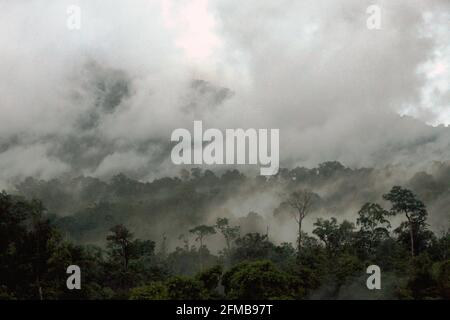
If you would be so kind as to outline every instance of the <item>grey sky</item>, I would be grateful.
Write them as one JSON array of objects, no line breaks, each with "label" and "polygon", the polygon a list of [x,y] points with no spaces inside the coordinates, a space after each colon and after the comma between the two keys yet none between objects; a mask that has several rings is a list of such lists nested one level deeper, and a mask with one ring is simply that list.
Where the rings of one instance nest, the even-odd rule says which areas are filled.
[{"label": "grey sky", "polygon": [[[170,161],[167,150],[171,131],[179,127],[192,128],[193,120],[203,120],[206,126],[221,128],[280,128],[281,166],[312,165],[325,160],[338,160],[349,166],[379,166],[396,163],[422,165],[434,160],[448,160],[450,156],[450,128],[425,126],[424,122],[435,125],[450,123],[450,2],[445,0],[363,1],[359,0],[331,1],[235,1],[179,0],[85,1],[0,0],[0,177],[1,185],[29,175],[46,178],[72,172],[104,177],[122,171],[146,179],[173,173],[179,170]],[[71,31],[66,28],[67,7],[73,4],[81,8],[81,30]],[[380,30],[368,30],[366,8],[372,4],[378,4],[382,9]],[[418,119],[400,118],[398,114],[408,114]]]}]

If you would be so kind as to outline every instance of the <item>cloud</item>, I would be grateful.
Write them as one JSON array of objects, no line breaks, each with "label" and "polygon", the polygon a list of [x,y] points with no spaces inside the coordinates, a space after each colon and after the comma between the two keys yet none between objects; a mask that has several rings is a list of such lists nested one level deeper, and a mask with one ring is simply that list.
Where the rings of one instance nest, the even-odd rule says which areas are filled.
[{"label": "cloud", "polygon": [[[314,165],[322,161],[336,159],[352,166],[379,166],[398,163],[420,164],[450,158],[449,130],[443,127],[433,128],[422,123],[448,123],[449,95],[448,0],[375,1],[382,9],[381,30],[368,30],[366,9],[374,1],[244,1],[143,1],[60,1],[50,4],[45,0],[1,2],[0,37],[0,112],[0,163],[8,164],[17,151],[28,156],[0,173],[1,181],[22,177],[26,173],[42,177],[54,176],[64,172],[108,176],[121,171],[147,178],[178,171],[168,160],[171,130],[181,127],[192,128],[192,120],[203,120],[206,126],[221,128],[280,128],[281,164],[285,166]],[[66,27],[68,5],[80,5],[82,28],[73,32]],[[399,117],[399,113],[415,116],[419,121]]]}]

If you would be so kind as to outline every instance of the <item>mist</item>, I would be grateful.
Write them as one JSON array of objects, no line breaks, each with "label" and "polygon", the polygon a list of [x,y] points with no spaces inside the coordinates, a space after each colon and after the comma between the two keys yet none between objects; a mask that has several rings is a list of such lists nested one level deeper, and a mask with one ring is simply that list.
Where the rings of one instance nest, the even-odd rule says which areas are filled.
[{"label": "mist", "polygon": [[[227,1],[111,1],[106,5],[99,1],[60,1],[53,3],[34,1],[0,1],[0,98],[0,182],[5,188],[28,176],[49,179],[69,174],[109,178],[120,171],[143,181],[178,173],[180,168],[170,162],[170,133],[176,128],[191,128],[194,120],[202,120],[206,126],[218,128],[280,128],[280,160],[283,167],[312,166],[327,160],[337,160],[351,167],[402,165],[424,168],[435,160],[449,160],[450,138],[448,127],[449,86],[448,1],[375,1],[382,9],[381,30],[368,30],[366,8],[374,1],[334,1],[325,5],[325,1],[284,1],[277,3],[249,1],[244,4]],[[81,29],[72,31],[66,27],[68,5],[78,5],[81,10]]]}]

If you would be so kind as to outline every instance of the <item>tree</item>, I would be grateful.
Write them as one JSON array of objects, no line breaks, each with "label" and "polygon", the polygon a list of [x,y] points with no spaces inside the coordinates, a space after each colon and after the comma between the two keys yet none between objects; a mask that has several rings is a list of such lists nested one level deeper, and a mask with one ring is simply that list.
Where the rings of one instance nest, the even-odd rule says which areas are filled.
[{"label": "tree", "polygon": [[232,252],[231,261],[234,263],[244,261],[252,261],[257,260],[268,259],[270,253],[274,246],[268,239],[266,235],[262,235],[259,233],[249,233],[241,237],[236,240],[236,246]]},{"label": "tree", "polygon": [[340,162],[336,161],[328,161],[323,163],[319,164],[318,171],[319,174],[325,177],[330,177],[338,173],[346,170],[346,169]]},{"label": "tree", "polygon": [[382,208],[379,204],[373,203],[365,203],[358,213],[357,225],[361,227],[361,230],[373,233],[380,233],[386,235],[390,227],[390,223],[385,217],[389,215],[389,212]]},{"label": "tree", "polygon": [[150,284],[145,286],[135,288],[131,290],[130,295],[130,300],[168,300],[169,298],[168,288],[164,283],[160,282],[154,282]]},{"label": "tree", "polygon": [[345,220],[339,225],[336,218],[332,217],[330,220],[326,220],[319,218],[314,224],[315,228],[312,233],[319,237],[320,240],[323,241],[329,253],[336,254],[339,249],[344,249],[350,247],[354,236],[353,231],[354,227],[353,223],[351,223]]},{"label": "tree", "polygon": [[389,237],[390,222],[385,218],[391,214],[379,205],[375,203],[365,203],[358,213],[357,224],[360,228],[358,234],[358,238],[361,243],[362,249],[365,253],[373,254],[373,248],[377,245],[383,240]]},{"label": "tree", "polygon": [[204,247],[203,246],[203,240],[205,237],[216,233],[214,226],[200,225],[190,230],[189,231],[189,232],[195,235],[196,235],[196,237],[195,241],[199,241],[200,243],[200,248]]},{"label": "tree", "polygon": [[391,211],[394,215],[401,213],[405,214],[409,228],[410,242],[411,256],[414,257],[415,255],[415,242],[414,244],[415,233],[418,232],[419,228],[424,227],[427,216],[427,211],[425,206],[423,202],[419,200],[413,192],[407,189],[400,186],[394,186],[388,194],[383,195],[383,199],[390,201],[392,205]]},{"label": "tree", "polygon": [[286,201],[295,211],[294,217],[298,225],[297,253],[299,258],[300,256],[302,242],[301,240],[302,234],[302,224],[303,220],[309,212],[311,208],[313,201],[313,193],[308,190],[302,190],[291,193]]},{"label": "tree", "polygon": [[207,290],[203,286],[202,282],[198,280],[189,277],[179,276],[175,276],[167,280],[166,285],[170,300],[199,300],[206,299],[208,296]]},{"label": "tree", "polygon": [[437,278],[438,285],[438,289],[442,298],[445,299],[450,300],[450,260],[447,260],[442,263],[439,269],[438,275]]},{"label": "tree", "polygon": [[216,228],[220,230],[220,231],[224,237],[226,242],[228,252],[230,252],[231,248],[231,244],[239,235],[240,228],[239,226],[235,226],[233,227],[229,226],[229,222],[227,218],[218,218],[216,222]]},{"label": "tree", "polygon": [[203,239],[207,236],[211,235],[216,233],[214,226],[200,225],[188,231],[191,233],[195,235],[196,235],[196,237],[195,241],[199,241],[200,243],[199,253],[200,255],[200,264],[202,270],[203,268],[203,256],[202,252],[204,247],[203,243]]},{"label": "tree", "polygon": [[0,295],[3,294],[20,299],[52,299],[60,297],[65,288],[65,268],[70,264],[71,258],[79,252],[79,248],[62,241],[62,237],[51,223],[46,214],[46,210],[41,202],[37,200],[27,201],[23,198],[9,195],[4,192],[0,192]]},{"label": "tree", "polygon": [[[33,214],[32,228],[28,234],[27,242],[33,245],[34,249],[33,253],[30,252],[32,261],[32,267],[35,278],[40,300],[44,299],[43,287],[44,280],[48,265],[48,261],[52,254],[52,252],[49,247],[49,243],[55,235],[55,232],[52,228],[48,220],[43,219],[40,214],[35,215]],[[38,208],[36,209],[39,211],[42,209]]]},{"label": "tree", "polygon": [[237,265],[232,268],[223,275],[222,281],[227,299],[234,299],[259,300],[268,299],[291,299],[303,296],[303,291],[298,280],[294,277],[282,271],[278,270],[272,262],[268,261],[257,261],[255,262],[245,262]]},{"label": "tree", "polygon": [[178,239],[183,241],[183,246],[184,250],[188,251],[189,249],[189,240],[188,236],[187,236],[184,234],[180,234],[178,238]]},{"label": "tree", "polygon": [[416,255],[412,260],[412,268],[409,273],[409,277],[406,283],[406,285],[400,288],[398,294],[400,299],[416,299],[420,300],[429,299],[433,299],[437,298],[438,294],[437,282],[433,274],[433,264],[427,253]]},{"label": "tree", "polygon": [[201,282],[208,293],[209,298],[218,297],[216,290],[220,282],[223,273],[223,269],[221,265],[217,265],[215,266],[210,268],[197,274],[195,277],[195,279]]},{"label": "tree", "polygon": [[107,236],[108,246],[111,250],[112,257],[118,257],[122,262],[123,270],[126,272],[128,269],[129,262],[133,254],[133,235],[125,226],[121,225],[116,225],[110,229],[111,234]]},{"label": "tree", "polygon": [[[413,224],[414,251],[415,256],[416,256],[425,251],[434,244],[436,243],[437,239],[433,232],[427,229],[425,225],[419,224]],[[409,250],[411,241],[410,239],[411,231],[410,226],[408,222],[404,221],[393,231],[397,234],[397,242],[404,245],[404,247],[408,248]]]}]

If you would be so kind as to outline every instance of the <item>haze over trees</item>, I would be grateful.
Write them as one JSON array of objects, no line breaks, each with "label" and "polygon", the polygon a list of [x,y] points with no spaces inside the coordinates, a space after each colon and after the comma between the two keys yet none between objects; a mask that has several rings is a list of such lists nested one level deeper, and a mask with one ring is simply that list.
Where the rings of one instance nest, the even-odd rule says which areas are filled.
[{"label": "haze over trees", "polygon": [[[193,170],[184,172],[183,178],[164,178],[146,184],[119,174],[107,182],[92,178],[44,181],[28,179],[19,184],[15,193],[0,193],[0,299],[323,299],[450,299],[450,236],[447,200],[449,188],[442,178],[450,176],[450,169],[440,166],[436,174],[415,173],[402,185],[379,186],[373,178],[382,174],[372,169],[348,169],[338,163],[326,163],[314,169],[298,168],[292,170],[282,169],[278,175],[269,179],[259,177],[251,178],[235,170],[226,172],[220,176],[210,171]],[[223,204],[238,204],[237,195],[249,200],[255,193],[267,198],[281,188],[289,198],[281,198],[275,194],[271,218],[256,212],[237,218]],[[82,290],[67,290],[66,285],[66,267],[72,264],[79,265],[82,271]],[[366,268],[374,263],[382,269],[382,289],[371,291],[366,288]],[[277,223],[292,224],[294,220],[296,224],[287,241],[277,241]],[[434,215],[445,229],[432,228],[430,221]],[[307,219],[312,229],[304,229],[302,224]],[[251,205],[258,206],[258,200]]]}]

